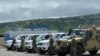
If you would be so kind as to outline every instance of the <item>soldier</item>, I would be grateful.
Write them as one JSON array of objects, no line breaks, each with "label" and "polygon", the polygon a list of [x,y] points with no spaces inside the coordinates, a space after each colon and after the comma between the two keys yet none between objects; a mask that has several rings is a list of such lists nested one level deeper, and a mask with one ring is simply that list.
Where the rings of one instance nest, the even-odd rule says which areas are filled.
[{"label": "soldier", "polygon": [[67,36],[68,34],[68,36],[72,34],[72,29],[69,29]]},{"label": "soldier", "polygon": [[25,37],[26,36],[22,36],[21,39],[21,51],[24,51],[25,49],[24,43]]},{"label": "soldier", "polygon": [[36,36],[33,36],[32,39],[32,47],[33,45],[32,52],[35,53],[36,53],[36,47],[37,49],[36,44]]},{"label": "soldier", "polygon": [[50,56],[53,56],[54,52],[53,46],[54,40],[52,37],[52,35],[50,35],[49,42],[49,52],[48,52]]},{"label": "soldier", "polygon": [[76,56],[77,49],[77,45],[74,38],[76,37],[74,35],[72,40],[70,50],[71,48],[70,53],[71,51],[71,56]]},{"label": "soldier", "polygon": [[16,50],[16,47],[14,45],[16,41],[14,37],[11,47],[12,47],[12,50]]}]

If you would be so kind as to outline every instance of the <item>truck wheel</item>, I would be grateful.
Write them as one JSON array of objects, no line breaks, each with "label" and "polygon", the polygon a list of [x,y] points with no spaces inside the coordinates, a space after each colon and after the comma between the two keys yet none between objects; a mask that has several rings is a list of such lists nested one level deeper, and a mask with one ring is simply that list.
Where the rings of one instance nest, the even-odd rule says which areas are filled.
[{"label": "truck wheel", "polygon": [[31,52],[35,53],[38,51],[34,50]]},{"label": "truck wheel", "polygon": [[83,50],[82,46],[81,45],[77,45],[77,47],[75,49],[73,46],[70,50],[70,55],[73,56],[82,56]]},{"label": "truck wheel", "polygon": [[55,53],[54,47],[49,48],[51,47],[49,47],[48,50],[48,54],[51,55],[55,55],[56,51]]},{"label": "truck wheel", "polygon": [[66,56],[66,52],[57,52],[57,56]]},{"label": "truck wheel", "polygon": [[14,47],[13,45],[12,50],[15,51],[16,49],[15,45]]},{"label": "truck wheel", "polygon": [[20,48],[17,48],[17,51],[21,51]]},{"label": "truck wheel", "polygon": [[12,49],[11,48],[7,48],[8,51]]},{"label": "truck wheel", "polygon": [[75,51],[77,51],[76,55],[78,56],[82,56],[83,52],[83,47],[81,45],[77,45],[77,50]]},{"label": "truck wheel", "polygon": [[98,50],[92,50],[94,51],[89,51],[90,54],[93,55],[97,54]]},{"label": "truck wheel", "polygon": [[39,54],[45,54],[45,51],[44,51],[40,49],[39,52]]},{"label": "truck wheel", "polygon": [[27,53],[32,53],[32,50],[29,50],[28,48]]},{"label": "truck wheel", "polygon": [[27,51],[25,49],[21,48],[17,48],[17,51],[23,52]]}]

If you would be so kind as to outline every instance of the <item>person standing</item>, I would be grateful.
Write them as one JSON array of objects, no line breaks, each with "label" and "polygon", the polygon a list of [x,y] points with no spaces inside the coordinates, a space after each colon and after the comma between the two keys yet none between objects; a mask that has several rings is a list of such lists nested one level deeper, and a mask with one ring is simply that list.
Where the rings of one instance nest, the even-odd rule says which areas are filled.
[{"label": "person standing", "polygon": [[36,47],[37,49],[36,44],[36,36],[33,36],[32,39],[32,47],[33,45],[32,52],[35,53],[36,53]]},{"label": "person standing", "polygon": [[50,56],[53,56],[54,52],[53,46],[54,40],[51,34],[50,34],[49,38],[50,36],[49,41],[49,51],[48,52]]},{"label": "person standing", "polygon": [[22,36],[21,39],[21,51],[24,51],[25,49],[24,43],[25,41],[25,36]]}]

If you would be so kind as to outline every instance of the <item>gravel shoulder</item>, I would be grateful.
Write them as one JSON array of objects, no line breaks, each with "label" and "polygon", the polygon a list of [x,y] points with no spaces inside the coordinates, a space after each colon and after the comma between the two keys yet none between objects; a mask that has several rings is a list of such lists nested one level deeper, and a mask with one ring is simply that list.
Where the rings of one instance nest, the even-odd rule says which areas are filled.
[{"label": "gravel shoulder", "polygon": [[[0,48],[0,56],[50,56],[48,55],[39,55],[37,52],[36,54],[24,52],[11,51],[7,51],[6,48],[2,48],[4,47]],[[87,52],[82,56],[100,56],[100,50],[97,55],[89,55],[89,53]],[[65,56],[69,56],[71,55],[67,55]],[[53,55],[56,56],[58,55]]]}]

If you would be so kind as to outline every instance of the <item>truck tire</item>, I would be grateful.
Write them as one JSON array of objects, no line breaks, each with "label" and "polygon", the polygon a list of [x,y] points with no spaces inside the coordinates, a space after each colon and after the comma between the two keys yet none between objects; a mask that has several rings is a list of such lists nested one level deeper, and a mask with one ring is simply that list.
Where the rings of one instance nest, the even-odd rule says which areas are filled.
[{"label": "truck tire", "polygon": [[27,50],[25,48],[24,50],[21,46],[20,48],[16,48],[17,51],[24,52]]},{"label": "truck tire", "polygon": [[83,52],[83,47],[81,45],[77,45],[77,54],[76,52],[77,56],[82,56]]},{"label": "truck tire", "polygon": [[21,49],[19,48],[17,48],[17,51],[21,51]]},{"label": "truck tire", "polygon": [[45,54],[46,52],[40,49],[39,50],[39,54]]},{"label": "truck tire", "polygon": [[14,47],[13,45],[12,50],[15,51],[16,49],[15,45]]},{"label": "truck tire", "polygon": [[32,53],[32,50],[27,49],[27,53]]},{"label": "truck tire", "polygon": [[48,50],[48,54],[51,55],[55,55],[56,52],[55,51],[54,47],[52,47],[50,48],[49,46]]},{"label": "truck tire", "polygon": [[74,47],[70,49],[70,55],[73,56],[82,56],[83,52],[83,49],[81,45],[77,45],[77,47],[75,49]]},{"label": "truck tire", "polygon": [[90,54],[93,55],[97,54],[98,50],[92,50],[94,51],[89,51]]},{"label": "truck tire", "polygon": [[20,48],[15,49],[20,52],[24,51]]},{"label": "truck tire", "polygon": [[7,51],[10,51],[11,49],[12,48],[7,48]]},{"label": "truck tire", "polygon": [[57,52],[57,56],[66,56],[66,52]]}]

